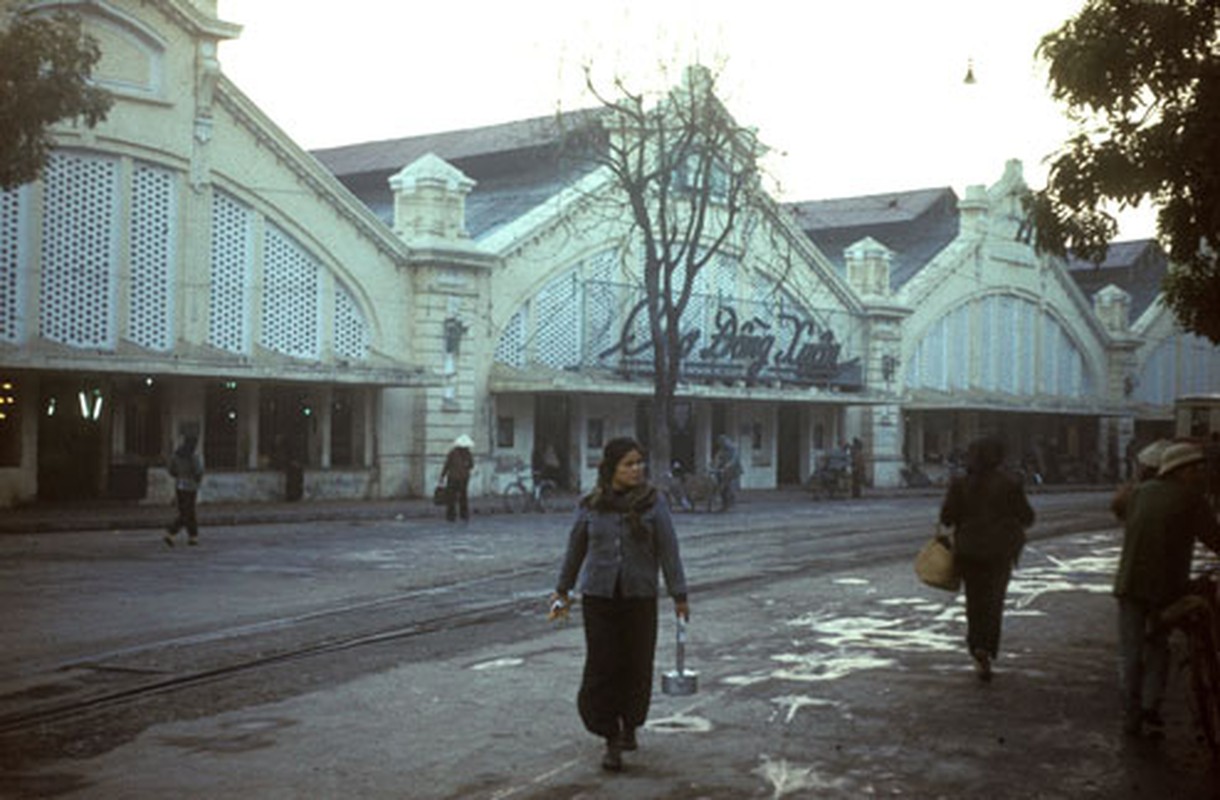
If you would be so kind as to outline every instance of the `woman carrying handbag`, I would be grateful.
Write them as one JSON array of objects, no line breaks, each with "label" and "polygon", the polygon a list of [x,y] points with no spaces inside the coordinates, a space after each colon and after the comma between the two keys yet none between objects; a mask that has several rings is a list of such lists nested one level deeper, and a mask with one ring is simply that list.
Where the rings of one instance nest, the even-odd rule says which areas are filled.
[{"label": "woman carrying handbag", "polygon": [[954,563],[965,586],[967,622],[967,645],[980,680],[991,680],[993,660],[997,657],[1001,632],[1003,608],[1009,579],[1025,542],[1025,530],[1034,522],[1034,513],[1027,499],[1021,482],[1003,469],[1004,446],[997,438],[982,438],[971,444],[967,454],[967,472],[951,482],[940,512],[941,523],[954,529],[953,541]]}]

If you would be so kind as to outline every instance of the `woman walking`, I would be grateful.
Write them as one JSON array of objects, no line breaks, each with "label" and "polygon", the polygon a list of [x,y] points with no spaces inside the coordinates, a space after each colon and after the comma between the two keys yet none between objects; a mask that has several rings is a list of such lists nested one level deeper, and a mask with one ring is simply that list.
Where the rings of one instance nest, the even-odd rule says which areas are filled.
[{"label": "woman walking", "polygon": [[606,741],[602,767],[611,771],[622,770],[622,751],[637,749],[636,729],[645,722],[650,704],[657,630],[658,572],[662,573],[677,616],[689,618],[684,572],[670,512],[661,495],[646,481],[643,449],[632,438],[616,438],[605,444],[596,487],[581,501],[560,571],[551,607],[565,609],[579,576],[587,657],[576,704],[586,729]]},{"label": "woman walking", "polygon": [[204,469],[202,459],[197,451],[197,437],[187,435],[172,455],[167,466],[168,473],[175,479],[175,496],[177,513],[173,522],[167,526],[163,539],[166,545],[173,548],[178,531],[185,527],[188,534],[187,545],[196,546],[199,540],[199,532],[196,514],[196,505],[198,492],[203,479]]},{"label": "woman walking", "polygon": [[954,559],[965,586],[967,621],[967,643],[979,679],[991,680],[993,661],[998,655],[1003,609],[1008,583],[1025,541],[1025,530],[1034,522],[1034,513],[1028,502],[1021,482],[1003,470],[1004,446],[998,439],[984,438],[970,444],[967,455],[966,473],[951,482],[940,513],[941,523],[954,529],[953,543]]}]

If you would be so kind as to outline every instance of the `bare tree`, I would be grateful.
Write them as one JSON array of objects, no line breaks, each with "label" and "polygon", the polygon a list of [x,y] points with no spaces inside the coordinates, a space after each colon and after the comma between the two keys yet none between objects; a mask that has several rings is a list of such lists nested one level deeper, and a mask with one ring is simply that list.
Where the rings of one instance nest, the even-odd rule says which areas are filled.
[{"label": "bare tree", "polygon": [[627,209],[633,229],[631,239],[642,250],[644,299],[654,372],[650,447],[653,475],[668,467],[671,456],[670,433],[674,426],[675,397],[687,348],[680,325],[700,273],[767,203],[760,189],[762,174],[760,161],[765,152],[754,130],[736,124],[715,93],[716,76],[704,66],[687,68],[682,82],[654,104],[640,94],[631,92],[621,79],[614,81],[615,96],[600,92],[586,70],[587,87],[600,104],[601,140],[590,151],[595,162],[609,171]]}]

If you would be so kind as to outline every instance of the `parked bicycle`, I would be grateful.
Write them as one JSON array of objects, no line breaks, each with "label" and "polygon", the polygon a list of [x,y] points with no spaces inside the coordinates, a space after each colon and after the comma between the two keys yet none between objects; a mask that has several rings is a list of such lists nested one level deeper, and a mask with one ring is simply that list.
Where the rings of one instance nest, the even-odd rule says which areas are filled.
[{"label": "parked bicycle", "polygon": [[1220,565],[1213,565],[1204,569],[1196,578],[1192,579],[1190,592],[1161,613],[1161,624],[1185,633],[1187,653],[1182,666],[1189,669],[1192,700],[1191,705],[1199,737],[1208,748],[1214,765],[1220,766]]},{"label": "parked bicycle", "polygon": [[524,513],[529,511],[546,512],[554,508],[558,491],[556,483],[550,479],[541,477],[538,472],[529,470],[523,462],[518,462],[515,468],[516,478],[506,486],[501,493],[506,511],[510,513]]},{"label": "parked bicycle", "polygon": [[836,499],[847,496],[850,490],[850,474],[849,465],[846,459],[835,454],[828,454],[822,463],[810,476],[807,486],[814,499]]},{"label": "parked bicycle", "polygon": [[679,463],[675,462],[672,469],[664,474],[658,484],[671,509],[686,511],[705,510],[709,512],[718,513],[725,510],[723,476],[722,471],[711,466],[705,474],[686,472]]}]

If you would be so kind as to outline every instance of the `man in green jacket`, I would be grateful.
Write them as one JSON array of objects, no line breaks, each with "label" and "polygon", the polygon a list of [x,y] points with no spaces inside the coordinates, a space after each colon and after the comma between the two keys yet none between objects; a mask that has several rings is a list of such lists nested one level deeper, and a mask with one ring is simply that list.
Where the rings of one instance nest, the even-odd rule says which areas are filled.
[{"label": "man in green jacket", "polygon": [[1168,667],[1168,631],[1156,624],[1161,611],[1187,592],[1194,544],[1198,540],[1220,553],[1220,530],[1204,495],[1205,463],[1202,447],[1179,442],[1164,449],[1157,477],[1138,485],[1127,505],[1123,544],[1114,590],[1119,606],[1120,681],[1124,705],[1124,731],[1137,736],[1146,728],[1153,738],[1164,735],[1160,709],[1165,690]]}]

